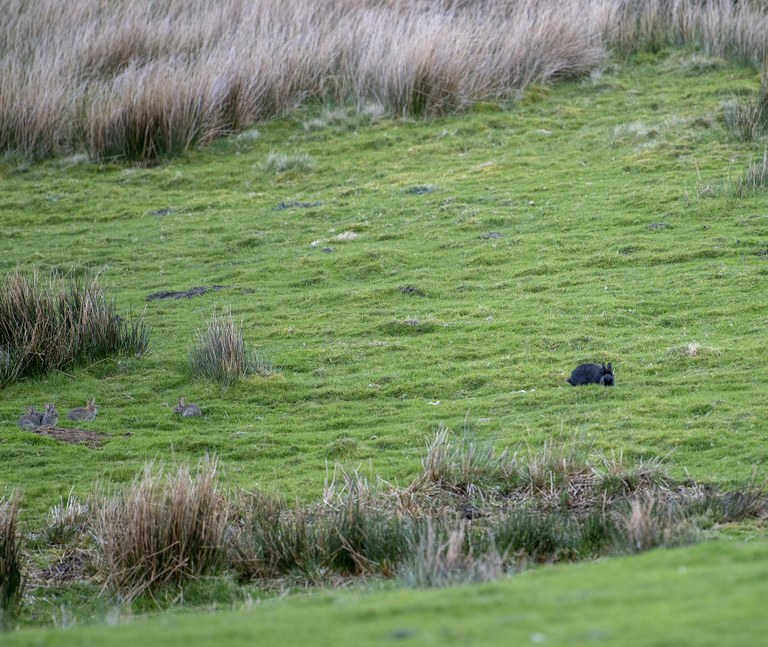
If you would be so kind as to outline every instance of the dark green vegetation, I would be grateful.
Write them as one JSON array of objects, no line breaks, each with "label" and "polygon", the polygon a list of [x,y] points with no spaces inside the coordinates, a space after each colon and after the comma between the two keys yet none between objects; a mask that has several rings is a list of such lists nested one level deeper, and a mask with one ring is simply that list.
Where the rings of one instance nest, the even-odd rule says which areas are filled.
[{"label": "dark green vegetation", "polygon": [[[225,484],[279,490],[289,499],[316,500],[334,462],[404,484],[419,472],[425,444],[442,423],[479,447],[539,448],[554,437],[632,462],[662,456],[672,476],[740,488],[766,460],[765,278],[768,273],[768,216],[764,192],[737,190],[749,164],[763,157],[763,141],[739,142],[724,125],[722,103],[758,90],[758,73],[717,64],[690,69],[685,54],[642,56],[642,63],[550,89],[534,86],[514,105],[478,104],[469,115],[424,122],[379,120],[317,110],[268,125],[155,169],[64,160],[29,166],[2,165],[0,269],[96,273],[120,311],[142,312],[152,329],[151,352],[142,358],[110,359],[6,387],[0,405],[4,485],[23,489],[23,505],[33,526],[60,495],[89,493],[96,480],[125,485],[152,457],[192,463],[206,453],[217,455]],[[230,307],[248,345],[273,362],[280,371],[246,376],[228,387],[188,376],[189,350],[213,308]],[[62,410],[88,398],[99,402],[99,418],[82,426],[109,434],[98,450],[20,431],[14,422],[29,404],[55,400]],[[612,361],[616,376],[615,388],[571,387],[564,382],[575,364]],[[179,395],[202,405],[203,417],[182,420],[171,413]],[[195,297],[146,300],[160,291],[194,291]],[[727,554],[756,560],[764,549],[728,549]],[[622,622],[633,622],[623,606],[640,602],[630,595],[617,605]],[[701,560],[701,577],[727,577]],[[688,606],[678,614],[692,623],[702,615]],[[599,568],[630,574],[633,566],[609,564]],[[659,565],[672,556],[648,556]]]}]

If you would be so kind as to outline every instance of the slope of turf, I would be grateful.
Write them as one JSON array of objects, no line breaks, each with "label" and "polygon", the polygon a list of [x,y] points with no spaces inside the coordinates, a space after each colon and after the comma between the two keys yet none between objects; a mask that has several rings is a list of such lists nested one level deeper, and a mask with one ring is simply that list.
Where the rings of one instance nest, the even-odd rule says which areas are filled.
[{"label": "slope of turf", "polygon": [[4,635],[4,645],[133,645],[139,642],[161,642],[165,645],[307,645],[384,645],[400,643],[426,645],[499,645],[522,644],[573,645],[689,645],[760,644],[768,628],[763,602],[768,589],[768,544],[762,541],[753,543],[712,542],[692,548],[656,551],[630,558],[538,569],[491,584],[425,591],[401,590],[362,594],[346,591],[259,603],[249,609],[199,614],[172,614],[118,626],[72,627],[65,630],[22,631]]}]

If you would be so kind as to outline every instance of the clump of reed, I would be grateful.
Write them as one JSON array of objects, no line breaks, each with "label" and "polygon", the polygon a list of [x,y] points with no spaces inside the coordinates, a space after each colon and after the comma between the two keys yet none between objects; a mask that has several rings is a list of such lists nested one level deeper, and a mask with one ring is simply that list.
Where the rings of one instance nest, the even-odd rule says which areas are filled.
[{"label": "clump of reed", "polygon": [[9,497],[0,499],[0,629],[4,628],[15,616],[22,596],[24,582],[21,566],[21,538],[18,533],[18,518],[20,499],[16,494]]},{"label": "clump of reed", "polygon": [[429,445],[420,474],[405,488],[335,468],[319,502],[289,503],[277,494],[262,491],[226,493],[218,486],[215,461],[205,460],[195,471],[183,466],[174,472],[148,465],[127,490],[112,496],[92,496],[87,510],[73,498],[51,515],[49,541],[60,542],[86,530],[95,539],[104,589],[127,601],[143,594],[155,595],[165,587],[183,587],[200,576],[226,571],[244,582],[254,582],[266,589],[333,584],[357,578],[394,578],[407,587],[441,587],[457,583],[487,581],[539,564],[592,559],[606,555],[637,553],[654,548],[700,541],[707,529],[719,523],[768,517],[768,492],[756,475],[743,490],[724,492],[690,482],[676,484],[665,472],[660,459],[628,463],[621,454],[608,457],[578,447],[576,441],[549,441],[543,450],[497,451],[454,436],[442,426]]},{"label": "clump of reed", "polygon": [[228,385],[249,374],[269,375],[275,369],[270,362],[254,353],[246,347],[242,332],[235,322],[230,309],[226,309],[220,314],[214,311],[205,331],[198,332],[197,339],[190,352],[189,362],[193,374],[214,380],[224,385]]},{"label": "clump of reed", "polygon": [[79,363],[93,361],[115,355],[143,355],[149,346],[149,328],[142,320],[126,321],[117,313],[114,303],[107,300],[105,293],[95,280],[64,279],[54,273],[43,279],[36,273],[29,275],[16,271],[5,276],[0,287],[0,387],[28,376],[41,375]]},{"label": "clump of reed", "polygon": [[736,191],[738,195],[743,195],[748,191],[756,191],[768,189],[768,149],[764,151],[762,161],[750,164],[743,177],[738,180],[736,186]]},{"label": "clump of reed", "polygon": [[149,464],[126,491],[105,499],[96,508],[93,534],[98,546],[106,589],[127,601],[166,585],[179,585],[196,577],[216,571],[225,561],[224,547],[229,509],[216,485],[217,461],[205,459],[195,471],[183,466],[174,472]]}]

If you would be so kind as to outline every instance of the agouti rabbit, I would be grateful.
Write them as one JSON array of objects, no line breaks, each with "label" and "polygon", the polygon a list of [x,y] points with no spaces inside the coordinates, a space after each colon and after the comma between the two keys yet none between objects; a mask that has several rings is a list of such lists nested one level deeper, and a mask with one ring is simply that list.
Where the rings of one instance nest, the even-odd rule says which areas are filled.
[{"label": "agouti rabbit", "polygon": [[74,408],[68,412],[67,417],[69,420],[78,421],[87,421],[94,420],[97,414],[97,410],[95,404],[95,400],[88,400],[86,408],[80,407]]},{"label": "agouti rabbit", "polygon": [[201,410],[197,404],[193,403],[185,404],[184,398],[179,398],[179,404],[175,407],[174,412],[182,417],[186,417],[201,416]]},{"label": "agouti rabbit", "polygon": [[47,427],[51,427],[56,426],[58,419],[58,413],[55,407],[55,403],[46,403],[46,411],[42,415],[41,422],[40,426]]},{"label": "agouti rabbit", "polygon": [[600,384],[606,386],[614,386],[614,376],[611,363],[599,365],[597,364],[588,363],[579,365],[572,371],[571,375],[567,380],[572,386],[591,384]]},{"label": "agouti rabbit", "polygon": [[27,409],[27,413],[21,416],[18,421],[18,426],[26,430],[31,431],[36,429],[41,426],[43,413],[36,410],[35,406],[29,406]]}]

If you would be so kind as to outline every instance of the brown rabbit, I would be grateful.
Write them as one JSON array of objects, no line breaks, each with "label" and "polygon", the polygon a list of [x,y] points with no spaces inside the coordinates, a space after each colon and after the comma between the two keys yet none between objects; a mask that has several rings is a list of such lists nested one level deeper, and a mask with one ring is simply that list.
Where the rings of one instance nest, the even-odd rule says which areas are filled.
[{"label": "brown rabbit", "polygon": [[47,427],[51,427],[56,426],[58,419],[58,413],[55,407],[55,403],[46,403],[46,411],[42,415],[41,422],[40,426]]},{"label": "brown rabbit", "polygon": [[182,398],[179,398],[179,404],[175,407],[174,412],[182,417],[186,417],[201,416],[201,410],[197,404],[193,403],[185,404],[183,396]]},{"label": "brown rabbit", "polygon": [[67,417],[69,420],[78,421],[87,421],[94,420],[97,414],[97,410],[95,404],[95,400],[88,400],[86,408],[80,407],[74,408],[68,412]]},{"label": "brown rabbit", "polygon": [[29,406],[27,409],[27,413],[21,416],[18,421],[18,426],[26,430],[32,431],[41,426],[43,413],[36,410],[35,406]]}]

